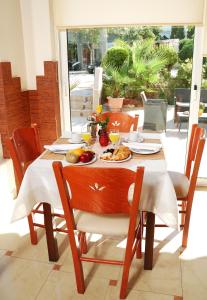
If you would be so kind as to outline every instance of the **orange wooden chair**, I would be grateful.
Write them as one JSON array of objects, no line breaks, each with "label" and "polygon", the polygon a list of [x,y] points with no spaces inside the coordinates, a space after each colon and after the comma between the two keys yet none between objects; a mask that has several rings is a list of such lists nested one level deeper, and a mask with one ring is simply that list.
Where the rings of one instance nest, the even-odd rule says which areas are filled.
[{"label": "orange wooden chair", "polygon": [[105,112],[101,114],[104,121],[107,117],[109,118],[109,122],[107,126],[107,130],[109,131],[113,129],[116,129],[120,131],[121,132],[129,132],[131,128],[134,131],[136,131],[138,126],[138,120],[139,116],[137,115],[135,115],[135,117],[129,115],[129,114],[121,112]]},{"label": "orange wooden chair", "polygon": [[[30,163],[36,159],[41,153],[41,151],[38,133],[36,125],[34,123],[33,127],[27,128],[19,128],[14,131],[12,137],[7,139],[6,142],[13,164],[16,184],[17,192],[18,193],[25,172]],[[31,243],[36,245],[38,241],[37,238],[37,234],[35,230],[35,225],[33,219],[33,213],[37,212],[41,204],[28,216],[28,221],[30,233]]]},{"label": "orange wooden chair", "polygon": [[[116,168],[91,168],[83,167],[78,167],[72,166],[62,167],[61,162],[54,162],[53,166],[61,199],[69,233],[68,235],[70,243],[73,259],[76,279],[77,289],[79,293],[83,294],[85,290],[82,261],[118,265],[123,265],[123,273],[120,294],[120,298],[123,299],[126,297],[126,291],[128,282],[129,270],[133,256],[136,251],[136,258],[141,257],[141,246],[142,224],[138,210],[143,177],[144,171],[143,167],[138,168],[136,173],[128,169]],[[123,235],[127,236],[127,243],[124,261],[101,259],[82,256],[86,249],[86,245],[80,245],[80,249],[77,248],[75,240],[74,229],[82,233],[82,241],[85,240],[85,232],[96,233],[116,236]],[[136,183],[132,202],[128,202],[128,189],[132,183]],[[78,216],[74,217],[73,209],[79,210]],[[71,197],[70,198],[66,183],[70,186]]]},{"label": "orange wooden chair", "polygon": [[193,124],[191,134],[189,145],[187,160],[186,169],[184,174],[177,172],[168,171],[175,189],[176,194],[178,202],[179,208],[181,207],[180,214],[182,214],[181,219],[181,228],[183,228],[183,232],[182,245],[183,247],[187,247],[188,236],[190,220],[191,213],[194,195],[199,169],[203,151],[205,144],[205,139],[203,138],[204,132],[204,128],[199,128],[197,124]]},{"label": "orange wooden chair", "polygon": [[[36,124],[33,124],[32,127],[26,128],[19,128],[14,131],[12,137],[7,139],[6,142],[13,164],[14,169],[17,192],[18,192],[20,187],[26,170],[30,163],[32,163],[41,153],[41,149],[40,145],[38,132]],[[52,217],[54,216],[64,218],[63,214],[52,214],[50,206],[48,203],[39,203],[31,212],[31,214],[27,217],[29,226],[31,243],[35,245],[38,243],[36,227],[46,228],[46,223],[52,227]],[[44,215],[44,224],[38,223],[34,221],[34,214],[39,214]],[[47,233],[47,243],[51,244],[50,239],[52,232]],[[57,231],[63,231],[60,229],[53,229]],[[44,210],[40,207],[43,206]],[[54,260],[53,258],[49,260]]]}]

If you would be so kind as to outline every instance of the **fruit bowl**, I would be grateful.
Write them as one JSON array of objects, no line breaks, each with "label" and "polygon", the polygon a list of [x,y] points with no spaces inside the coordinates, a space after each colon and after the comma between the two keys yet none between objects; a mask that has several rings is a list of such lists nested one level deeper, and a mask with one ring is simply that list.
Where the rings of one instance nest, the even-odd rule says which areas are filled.
[{"label": "fruit bowl", "polygon": [[96,161],[96,156],[94,152],[89,150],[85,150],[81,148],[78,148],[67,152],[66,155],[66,161],[71,164],[78,165],[83,165],[90,164]]}]

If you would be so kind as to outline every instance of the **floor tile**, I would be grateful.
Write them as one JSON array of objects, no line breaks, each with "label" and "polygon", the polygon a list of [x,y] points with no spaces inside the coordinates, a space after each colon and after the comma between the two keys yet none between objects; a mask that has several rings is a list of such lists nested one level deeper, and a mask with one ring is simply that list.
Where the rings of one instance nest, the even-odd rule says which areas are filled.
[{"label": "floor tile", "polygon": [[160,253],[157,259],[154,264],[153,269],[148,271],[143,269],[143,260],[138,260],[134,259],[130,272],[129,283],[129,288],[132,289],[137,290],[150,291],[154,293],[158,293],[172,295],[182,296],[181,275],[181,269],[180,265],[179,256],[176,252],[176,254]]},{"label": "floor tile", "polygon": [[[17,249],[13,252],[12,256],[26,259],[30,259],[38,261],[47,263],[49,262],[48,255],[46,237],[44,231],[43,229],[38,240],[38,244],[36,245],[32,245],[30,241],[30,238],[29,240],[25,239],[21,239],[22,243],[19,244]],[[61,264],[64,259],[64,256],[65,258],[68,247],[68,243],[67,236],[64,234],[59,234],[59,232],[56,236],[58,244],[59,252],[60,256],[59,261],[55,262]]]},{"label": "floor tile", "polygon": [[[144,300],[174,300],[174,297],[169,295],[162,294],[143,291],[128,290],[128,293],[126,299],[131,300],[139,300],[137,299]],[[117,287],[109,287],[107,291],[107,294],[105,300],[115,300],[119,299],[120,289],[120,285]]]},{"label": "floor tile", "polygon": [[183,258],[181,262],[182,268],[182,278],[183,294],[183,298],[189,300],[206,300],[207,298],[207,280],[206,282],[207,274],[207,257],[205,258],[200,258],[188,260],[183,260]]},{"label": "floor tile", "polygon": [[86,290],[84,295],[77,293],[75,279],[73,274],[71,273],[59,271],[59,272],[52,271],[45,284],[41,290],[36,300],[43,300],[47,299],[54,300],[69,300],[67,299],[74,300],[78,299],[95,300],[104,300],[108,287],[108,280],[104,279],[100,279],[96,277],[89,278],[85,281],[87,282],[86,286]]},{"label": "floor tile", "polygon": [[47,264],[38,263],[33,261],[29,261],[11,257],[5,256],[0,258],[0,298],[3,300],[34,300],[40,289],[46,280],[51,270],[51,266]]}]

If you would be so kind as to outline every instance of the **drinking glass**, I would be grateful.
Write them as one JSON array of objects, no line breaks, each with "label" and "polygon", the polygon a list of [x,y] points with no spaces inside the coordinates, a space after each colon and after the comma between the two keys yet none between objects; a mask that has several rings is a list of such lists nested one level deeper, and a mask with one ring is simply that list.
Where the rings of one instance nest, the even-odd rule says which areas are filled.
[{"label": "drinking glass", "polygon": [[91,132],[90,132],[86,130],[87,131],[82,131],[81,135],[83,140],[85,141],[88,148],[89,148],[91,139]]},{"label": "drinking glass", "polygon": [[120,139],[120,134],[118,130],[111,130],[109,134],[109,138],[115,148],[118,144]]}]

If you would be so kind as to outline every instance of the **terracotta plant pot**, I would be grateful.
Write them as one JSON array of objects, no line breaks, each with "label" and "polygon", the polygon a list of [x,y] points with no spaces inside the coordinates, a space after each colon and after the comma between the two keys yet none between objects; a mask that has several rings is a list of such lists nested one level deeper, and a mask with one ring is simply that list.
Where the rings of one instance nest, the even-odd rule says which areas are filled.
[{"label": "terracotta plant pot", "polygon": [[116,112],[121,110],[123,105],[123,102],[124,98],[114,98],[109,96],[108,98],[107,96],[108,104],[108,105],[111,111]]}]

